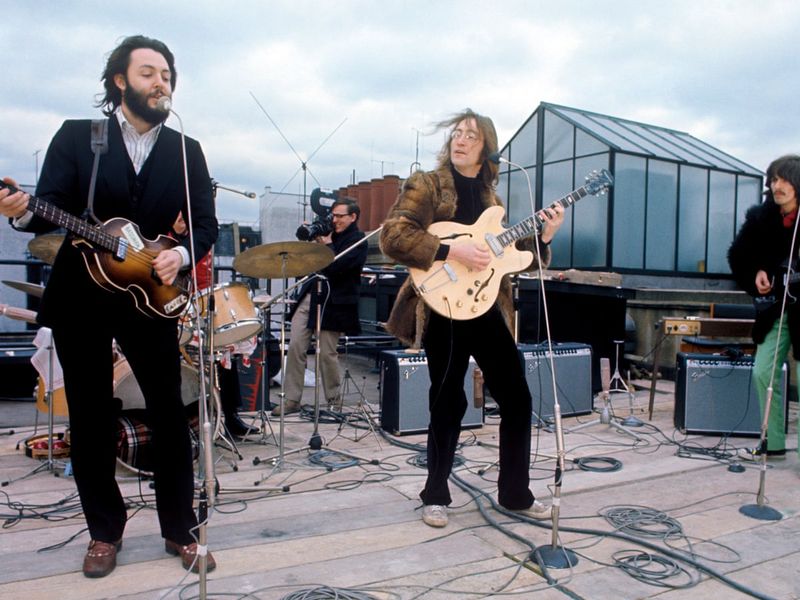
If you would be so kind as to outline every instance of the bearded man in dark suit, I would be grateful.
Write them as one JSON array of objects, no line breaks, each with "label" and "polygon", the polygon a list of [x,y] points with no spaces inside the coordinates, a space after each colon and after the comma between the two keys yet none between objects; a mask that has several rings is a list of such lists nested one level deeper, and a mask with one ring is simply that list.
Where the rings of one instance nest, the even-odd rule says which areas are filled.
[{"label": "bearded man in dark suit", "polygon": [[[154,472],[157,511],[166,552],[181,557],[184,568],[197,568],[198,547],[192,532],[199,524],[193,509],[194,482],[191,443],[181,393],[181,380],[176,319],[145,315],[129,292],[119,289],[110,293],[92,278],[74,236],[69,235],[57,254],[41,304],[39,323],[52,328],[56,349],[62,364],[70,418],[72,467],[91,538],[82,569],[87,577],[104,577],[114,569],[127,517],[126,506],[115,479],[117,430],[113,393],[113,340],[117,343],[130,366],[143,393],[152,430],[156,465]],[[197,141],[186,138],[185,156],[187,177],[185,181],[180,134],[162,124],[170,114],[161,97],[170,98],[176,82],[174,56],[163,42],[142,36],[130,36],[110,53],[102,78],[105,92],[97,105],[107,117],[107,151],[100,154],[93,197],[89,202],[96,142],[92,120],[67,120],[55,135],[46,154],[36,194],[40,199],[80,218],[93,212],[102,223],[118,216],[138,225],[140,235],[149,240],[168,233],[180,212],[192,226],[193,249],[188,238],[175,247],[160,250],[145,267],[156,286],[172,284],[180,272],[191,268],[190,251],[199,261],[215,243],[218,229],[213,202],[212,185],[203,153]],[[29,206],[29,195],[0,190],[0,213],[10,218],[15,228],[37,233],[51,231],[56,226]],[[133,227],[122,229],[132,253],[143,241]],[[209,553],[207,564],[209,571],[216,563]]]}]

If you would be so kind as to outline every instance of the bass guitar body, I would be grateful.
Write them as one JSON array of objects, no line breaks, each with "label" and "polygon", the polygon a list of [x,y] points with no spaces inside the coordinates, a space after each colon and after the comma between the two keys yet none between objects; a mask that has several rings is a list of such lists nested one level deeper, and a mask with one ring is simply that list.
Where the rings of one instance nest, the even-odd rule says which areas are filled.
[{"label": "bass guitar body", "polygon": [[173,248],[177,245],[176,240],[160,234],[154,241],[142,236],[137,225],[123,218],[113,218],[98,227],[111,239],[126,239],[129,250],[123,255],[115,254],[103,248],[97,249],[95,245],[85,239],[79,238],[72,241],[73,245],[80,250],[90,275],[97,285],[110,292],[124,291],[132,296],[138,309],[149,316],[168,318],[176,318],[182,314],[190,298],[191,285],[190,276],[186,273],[180,273],[172,285],[165,285],[156,275],[151,265],[152,261],[161,251]]}]

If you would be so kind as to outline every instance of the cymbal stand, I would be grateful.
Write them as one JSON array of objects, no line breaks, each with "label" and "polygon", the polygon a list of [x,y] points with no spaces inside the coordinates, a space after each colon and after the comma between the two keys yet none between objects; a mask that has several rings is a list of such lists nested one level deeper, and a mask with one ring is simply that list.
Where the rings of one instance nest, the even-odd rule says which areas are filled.
[{"label": "cymbal stand", "polygon": [[[379,449],[382,449],[380,442],[380,437],[376,435],[374,424],[374,415],[371,408],[366,400],[364,391],[366,383],[364,382],[360,388],[352,376],[347,366],[345,366],[345,370],[338,394],[342,404],[342,418],[339,425],[337,436],[340,435],[345,424],[351,424],[359,418],[367,423],[368,430],[359,438],[357,426],[353,425],[356,431],[352,441],[357,442],[371,434],[375,436]],[[354,394],[357,396],[357,403],[355,408],[346,415],[344,413],[344,403],[345,397]],[[345,353],[347,356],[347,348],[349,344],[348,337],[345,336]],[[351,385],[355,389],[354,393],[349,390]]]},{"label": "cymbal stand", "polygon": [[622,394],[627,394],[629,402],[629,416],[622,420],[622,425],[629,427],[639,427],[643,426],[643,422],[633,415],[634,392],[621,376],[619,368],[619,354],[620,346],[624,344],[624,340],[613,340],[616,346],[615,357],[615,369],[609,382],[609,395],[617,393]]},{"label": "cymbal stand", "polygon": [[[309,447],[316,450],[321,449],[322,441],[318,433],[319,405],[318,389],[319,383],[319,346],[321,319],[320,306],[318,302],[317,307],[316,335],[315,376],[315,394],[314,431],[309,441]],[[254,484],[257,485],[266,479],[277,470],[281,470],[284,458],[284,413],[285,391],[285,377],[281,377],[281,383],[280,402],[279,455],[266,460],[272,460],[274,465],[271,473],[266,475]],[[282,251],[281,256],[281,268],[285,290],[265,304],[264,309],[268,307],[297,287],[303,284],[312,277],[320,277],[319,273],[312,273],[296,281],[291,287],[287,287],[287,277],[286,277],[288,254]],[[282,311],[280,343],[281,353],[281,370],[285,372],[285,332],[286,310]],[[382,225],[341,252],[333,258],[333,262],[345,255],[374,235],[380,232],[383,226]],[[337,453],[345,455],[360,461],[377,463],[377,461],[366,461],[359,457],[336,451]],[[257,457],[252,460],[255,466],[263,460]],[[307,449],[305,447],[291,451],[291,453],[297,453]],[[284,487],[284,491],[288,491],[288,488]],[[321,285],[318,280],[318,289]]]},{"label": "cymbal stand", "polygon": [[[285,349],[286,339],[286,309],[284,300],[284,307],[281,313],[280,337],[281,379],[281,388],[279,394],[279,405],[280,409],[279,426],[278,455],[264,459],[255,456],[252,464],[257,465],[263,462],[270,462],[274,465],[270,472],[260,478],[254,485],[259,485],[274,473],[284,470],[285,455],[302,452],[305,448],[295,449],[288,453],[284,451],[285,429],[285,369],[286,353]],[[289,256],[285,253],[281,253],[281,269],[283,276],[283,291],[263,308],[267,308],[279,298],[285,298],[289,292],[310,278],[308,275],[288,288],[288,278],[286,274],[286,267]],[[289,491],[288,486],[283,486],[279,491]]]},{"label": "cymbal stand", "polygon": [[57,476],[56,469],[61,468],[67,471],[67,463],[60,461],[54,459],[53,452],[54,430],[54,390],[53,386],[55,358],[55,352],[54,341],[52,331],[48,330],[48,345],[46,346],[48,358],[48,381],[46,382],[45,399],[48,409],[48,416],[47,425],[48,429],[47,440],[48,451],[46,460],[27,473],[19,477],[2,482],[0,485],[5,486],[16,481],[26,478],[42,471],[47,471]]},{"label": "cymbal stand", "polygon": [[600,365],[602,388],[601,396],[603,402],[603,406],[599,417],[590,421],[581,424],[568,430],[570,434],[600,423],[609,425],[621,433],[631,436],[638,441],[642,439],[635,433],[616,421],[611,417],[609,395],[615,391],[610,389],[610,367],[608,358],[600,358]]}]

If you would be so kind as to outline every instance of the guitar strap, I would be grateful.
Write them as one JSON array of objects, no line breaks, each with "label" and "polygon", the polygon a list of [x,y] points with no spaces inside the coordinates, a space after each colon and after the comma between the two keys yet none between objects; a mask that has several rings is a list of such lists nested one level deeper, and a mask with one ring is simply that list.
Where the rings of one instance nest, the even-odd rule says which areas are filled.
[{"label": "guitar strap", "polygon": [[108,119],[98,119],[91,122],[91,149],[94,154],[94,158],[87,201],[86,216],[98,224],[102,223],[96,216],[94,212],[93,207],[100,156],[108,152]]}]

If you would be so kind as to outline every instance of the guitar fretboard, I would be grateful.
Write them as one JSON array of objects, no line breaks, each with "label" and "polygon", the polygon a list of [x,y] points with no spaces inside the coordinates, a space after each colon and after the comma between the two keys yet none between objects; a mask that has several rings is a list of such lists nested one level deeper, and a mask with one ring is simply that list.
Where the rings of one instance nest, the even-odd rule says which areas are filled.
[{"label": "guitar fretboard", "polygon": [[[31,196],[29,201],[28,208],[35,215],[61,227],[107,250],[115,253],[118,249],[119,238],[105,232],[101,229],[35,196]],[[0,188],[8,188],[12,194],[20,190],[15,187],[0,180]]]},{"label": "guitar fretboard", "polygon": [[[510,227],[496,237],[503,247],[507,247],[522,238],[530,235],[535,231],[540,231],[544,222],[543,212],[548,209],[544,209]],[[547,208],[552,209],[559,205],[565,208],[572,206],[576,202],[590,193],[584,185],[550,204]]]}]

